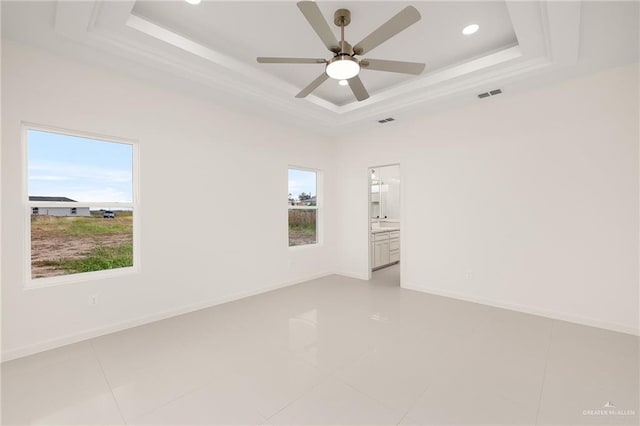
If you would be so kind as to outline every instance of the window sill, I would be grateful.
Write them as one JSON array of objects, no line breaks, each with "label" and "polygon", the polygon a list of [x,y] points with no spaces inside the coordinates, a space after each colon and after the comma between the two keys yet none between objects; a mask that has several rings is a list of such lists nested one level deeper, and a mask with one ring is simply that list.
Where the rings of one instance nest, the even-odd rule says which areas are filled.
[{"label": "window sill", "polygon": [[321,243],[316,243],[312,244],[306,244],[302,245],[288,246],[289,250],[296,251],[303,250],[307,250],[313,248],[321,247],[324,245]]},{"label": "window sill", "polygon": [[57,286],[62,285],[106,279],[129,275],[133,275],[139,273],[139,267],[133,266],[134,267],[120,268],[89,272],[70,274],[66,275],[32,279],[30,277],[26,279],[24,287],[25,290],[31,290]]}]

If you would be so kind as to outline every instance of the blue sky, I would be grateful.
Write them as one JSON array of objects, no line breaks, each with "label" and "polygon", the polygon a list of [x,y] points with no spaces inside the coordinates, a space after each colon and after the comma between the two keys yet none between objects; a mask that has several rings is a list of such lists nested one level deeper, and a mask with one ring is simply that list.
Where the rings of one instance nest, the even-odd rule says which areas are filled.
[{"label": "blue sky", "polygon": [[35,196],[64,196],[80,202],[132,202],[132,145],[33,130],[28,130],[28,194]]},{"label": "blue sky", "polygon": [[289,169],[288,174],[289,187],[288,188],[288,193],[292,194],[294,199],[298,199],[299,194],[303,192],[316,196],[316,173],[314,172],[294,169]]}]

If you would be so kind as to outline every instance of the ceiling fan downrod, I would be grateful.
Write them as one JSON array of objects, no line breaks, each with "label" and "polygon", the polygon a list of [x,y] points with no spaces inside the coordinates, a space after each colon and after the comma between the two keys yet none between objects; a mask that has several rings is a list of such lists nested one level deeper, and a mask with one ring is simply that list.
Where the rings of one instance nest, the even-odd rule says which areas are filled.
[{"label": "ceiling fan downrod", "polygon": [[334,52],[338,55],[345,55],[352,56],[352,48],[350,44],[345,41],[345,27],[349,25],[351,21],[351,14],[350,10],[346,9],[338,9],[334,14],[334,21],[335,25],[340,27],[341,33],[340,48],[338,52]]}]

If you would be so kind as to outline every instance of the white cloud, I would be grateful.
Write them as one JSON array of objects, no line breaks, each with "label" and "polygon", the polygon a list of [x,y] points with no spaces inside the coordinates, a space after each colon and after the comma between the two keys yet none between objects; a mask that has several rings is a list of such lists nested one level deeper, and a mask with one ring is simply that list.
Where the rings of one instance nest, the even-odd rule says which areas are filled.
[{"label": "white cloud", "polygon": [[71,178],[64,176],[43,175],[30,175],[28,180],[43,181],[64,181],[71,180]]},{"label": "white cloud", "polygon": [[311,180],[303,181],[293,179],[289,179],[288,192],[291,193],[294,198],[296,198],[303,192],[314,195],[316,190],[314,186],[315,186],[315,181],[309,181]]},{"label": "white cloud", "polygon": [[[96,182],[117,183],[124,183],[132,181],[132,170],[101,167],[93,167],[67,163],[39,161],[34,161],[29,164],[29,172],[30,180],[37,176],[51,176],[59,178],[65,178],[66,180],[75,179],[91,180]],[[58,181],[63,179],[54,179]]]},{"label": "white cloud", "polygon": [[130,196],[123,191],[110,187],[99,189],[74,189],[66,193],[69,198],[83,202],[132,202]]},{"label": "white cloud", "polygon": [[68,164],[50,161],[35,161],[29,164],[29,195],[52,196],[64,196],[82,202],[132,202],[132,174],[131,170],[103,167],[95,167],[79,164]]}]

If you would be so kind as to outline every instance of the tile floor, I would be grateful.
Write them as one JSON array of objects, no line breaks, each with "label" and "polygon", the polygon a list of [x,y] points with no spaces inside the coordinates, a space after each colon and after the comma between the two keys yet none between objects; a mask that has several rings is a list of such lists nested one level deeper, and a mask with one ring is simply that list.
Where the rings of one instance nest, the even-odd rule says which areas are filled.
[{"label": "tile floor", "polygon": [[[638,424],[639,341],[637,337],[401,289],[398,285],[398,265],[376,272],[371,282],[332,276],[64,347],[2,364],[2,424],[204,425],[349,424],[419,425],[488,424],[512,425]],[[608,401],[616,408],[602,408]]]}]

